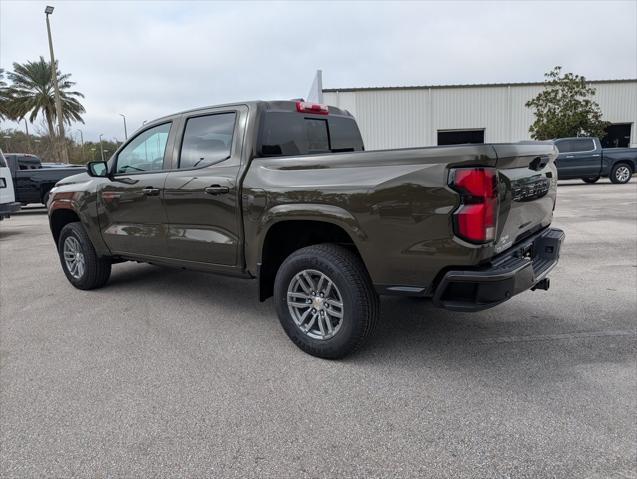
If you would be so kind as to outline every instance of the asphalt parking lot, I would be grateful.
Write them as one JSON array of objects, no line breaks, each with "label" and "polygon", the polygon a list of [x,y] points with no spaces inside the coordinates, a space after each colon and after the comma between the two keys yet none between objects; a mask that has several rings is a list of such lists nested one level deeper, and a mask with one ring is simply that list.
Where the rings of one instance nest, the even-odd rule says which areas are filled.
[{"label": "asphalt parking lot", "polygon": [[4,477],[260,477],[283,478],[324,477],[556,477],[637,478],[635,421],[637,380],[635,328],[637,313],[637,182],[625,185],[561,183],[555,223],[566,231],[567,239],[549,292],[526,293],[490,311],[463,314],[437,310],[419,299],[383,298],[382,322],[375,336],[362,351],[342,361],[324,361],[304,354],[291,343],[280,328],[271,301],[258,303],[255,284],[223,277],[128,263],[115,265],[109,285],[92,293],[76,290],[65,280],[51,239],[45,214],[31,212],[0,222],[0,473]]}]

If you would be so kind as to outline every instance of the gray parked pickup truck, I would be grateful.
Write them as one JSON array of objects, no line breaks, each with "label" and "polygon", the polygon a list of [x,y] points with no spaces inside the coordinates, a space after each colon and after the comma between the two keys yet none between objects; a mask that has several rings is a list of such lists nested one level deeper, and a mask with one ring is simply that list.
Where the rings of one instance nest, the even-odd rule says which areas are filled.
[{"label": "gray parked pickup truck", "polygon": [[14,184],[15,196],[16,201],[24,205],[31,203],[41,203],[46,204],[51,188],[60,180],[69,176],[78,174],[86,168],[81,165],[70,165],[58,164],[51,166],[53,164],[43,164],[40,158],[34,155],[22,153],[5,153],[6,160],[12,174]]},{"label": "gray parked pickup truck", "polygon": [[564,233],[550,227],[557,191],[554,144],[540,143],[453,146],[365,152],[357,124],[348,112],[326,105],[289,101],[261,101],[202,108],[165,117],[147,124],[122,145],[108,162],[90,162],[87,173],[63,179],[52,191],[48,206],[51,230],[66,278],[78,289],[102,287],[108,280],[113,263],[130,260],[237,276],[258,281],[261,300],[272,296],[281,324],[291,340],[306,352],[324,358],[339,358],[358,348],[370,334],[379,316],[379,293],[430,298],[436,306],[459,311],[474,311],[492,307],[526,290],[549,288],[548,274],[557,263]]},{"label": "gray parked pickup truck", "polygon": [[556,162],[559,179],[581,179],[587,183],[594,183],[602,177],[608,177],[613,183],[620,184],[627,183],[631,178],[637,167],[637,148],[603,148],[598,138],[577,137],[558,139],[554,141],[559,153]]}]

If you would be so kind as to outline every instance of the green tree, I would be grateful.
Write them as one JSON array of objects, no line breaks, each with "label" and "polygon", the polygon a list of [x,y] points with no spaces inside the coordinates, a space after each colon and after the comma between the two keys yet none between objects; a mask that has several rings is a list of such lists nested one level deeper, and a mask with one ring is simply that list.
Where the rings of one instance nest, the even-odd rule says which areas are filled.
[{"label": "green tree", "polygon": [[[13,71],[6,74],[12,83],[6,90],[8,98],[8,110],[13,118],[20,119],[27,117],[32,124],[41,113],[46,121],[49,135],[52,141],[56,134],[54,124],[57,119],[51,64],[41,56],[38,62],[13,63]],[[84,123],[81,115],[86,111],[78,99],[85,96],[81,93],[70,89],[76,84],[70,80],[70,74],[61,74],[58,69],[57,73],[63,114],[65,123],[69,124],[73,121]]]},{"label": "green tree", "polygon": [[534,98],[526,103],[526,107],[534,109],[535,120],[529,129],[532,137],[537,140],[546,140],[565,137],[586,136],[592,136],[603,137],[609,123],[602,120],[602,114],[598,104],[592,99],[595,94],[595,89],[587,84],[585,77],[571,73],[562,73],[562,67],[557,66],[545,75],[544,90]]}]

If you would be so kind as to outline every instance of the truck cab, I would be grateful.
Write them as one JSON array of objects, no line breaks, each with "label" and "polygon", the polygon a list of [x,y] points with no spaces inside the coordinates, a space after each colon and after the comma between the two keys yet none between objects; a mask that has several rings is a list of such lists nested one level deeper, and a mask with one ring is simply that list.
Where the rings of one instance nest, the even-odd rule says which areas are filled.
[{"label": "truck cab", "polygon": [[568,179],[591,178],[600,176],[601,162],[601,144],[597,138],[565,138],[555,140],[555,145],[559,152],[556,162],[559,179]]}]

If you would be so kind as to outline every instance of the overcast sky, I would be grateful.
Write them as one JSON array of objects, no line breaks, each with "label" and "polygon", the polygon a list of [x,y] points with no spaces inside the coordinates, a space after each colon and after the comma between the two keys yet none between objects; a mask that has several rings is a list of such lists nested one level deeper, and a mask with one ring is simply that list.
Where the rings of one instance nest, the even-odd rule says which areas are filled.
[{"label": "overcast sky", "polygon": [[[85,94],[85,139],[95,139],[99,133],[123,139],[121,112],[128,117],[129,133],[147,120],[184,109],[239,100],[306,97],[316,69],[323,69],[324,88],[542,81],[544,72],[559,64],[590,79],[637,78],[637,0],[611,1],[387,2],[239,2],[69,1],[49,0],[56,10],[51,18],[55,51],[62,71],[71,74],[78,90]],[[22,62],[48,56],[44,9],[47,2],[0,1],[0,67],[10,71],[13,62]]]}]

